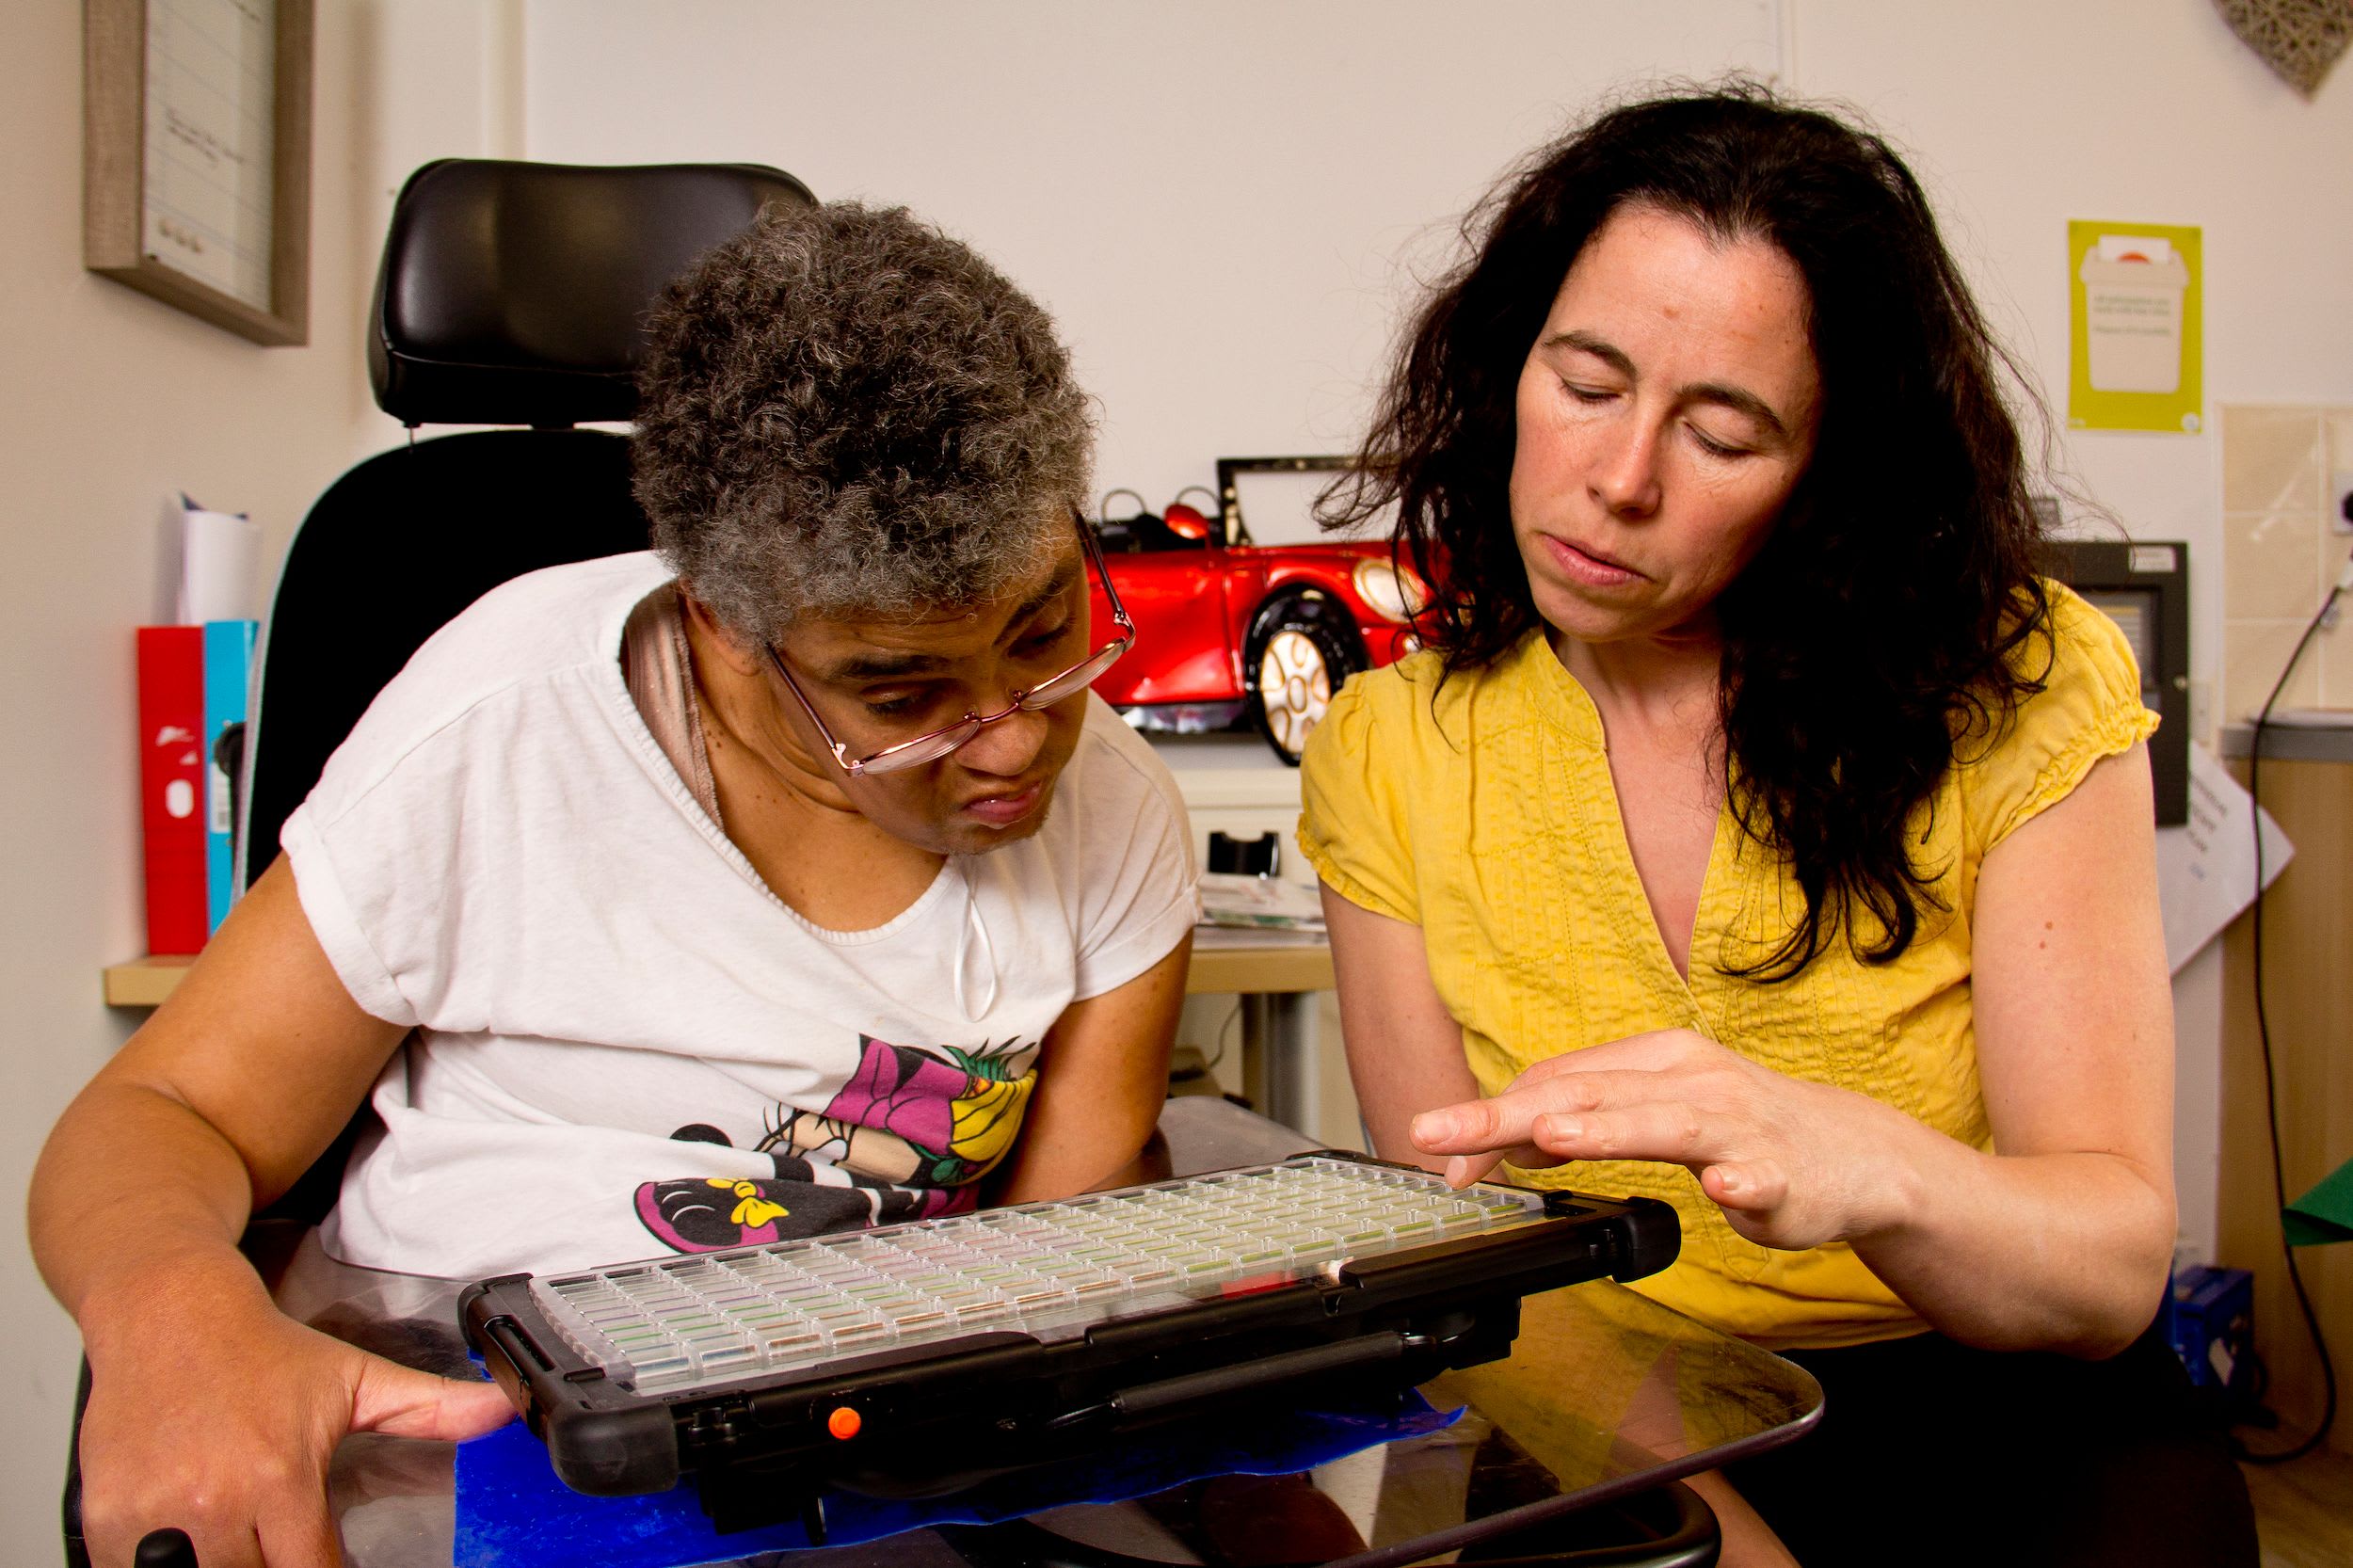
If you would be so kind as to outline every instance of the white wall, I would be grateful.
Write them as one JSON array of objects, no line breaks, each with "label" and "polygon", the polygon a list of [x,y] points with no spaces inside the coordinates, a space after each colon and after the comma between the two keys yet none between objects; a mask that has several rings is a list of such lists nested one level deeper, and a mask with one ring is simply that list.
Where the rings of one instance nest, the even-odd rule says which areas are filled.
[{"label": "white wall", "polygon": [[1186,485],[1211,482],[1216,456],[1337,451],[1353,443],[1416,256],[1443,257],[1454,216],[1512,160],[1599,88],[1639,74],[1703,74],[1774,64],[1771,8],[1760,0],[1679,0],[1632,7],[1610,0],[1494,0],[1465,8],[1372,0],[1202,0],[1183,5],[1103,5],[1092,0],[1002,0],[978,7],[926,0],[878,7],[735,0],[654,8],[627,0],[564,0],[528,9],[526,139],[532,157],[587,163],[751,157],[792,170],[821,197],[903,202],[975,244],[1058,315],[1103,413],[1101,484],[1137,487],[1157,508]]}]

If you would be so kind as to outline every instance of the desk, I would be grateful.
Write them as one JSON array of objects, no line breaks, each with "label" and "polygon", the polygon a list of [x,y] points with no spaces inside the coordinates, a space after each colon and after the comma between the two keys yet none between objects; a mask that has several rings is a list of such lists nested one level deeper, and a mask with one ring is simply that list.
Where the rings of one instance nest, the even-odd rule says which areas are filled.
[{"label": "desk", "polygon": [[[1315,1064],[1314,995],[1335,987],[1331,950],[1322,936],[1281,932],[1238,931],[1198,927],[1185,988],[1188,995],[1237,994],[1242,1001],[1241,1046],[1245,1095],[1273,1119],[1290,1127],[1300,1128],[1311,1100]],[[195,960],[185,956],[155,956],[107,967],[102,972],[104,1000],[110,1006],[153,1008],[171,994]]]},{"label": "desk", "polygon": [[[1257,933],[1199,928],[1187,982],[1187,994],[1301,993],[1333,989],[1334,972],[1329,947],[1322,937],[1282,933]],[[108,1006],[156,1007],[170,995],[195,961],[194,956],[158,955],[108,966],[102,969],[103,995]]]},{"label": "desk", "polygon": [[[1469,1407],[1451,1428],[1355,1455],[1283,1484],[1297,1497],[1312,1496],[1327,1529],[1349,1531],[1336,1559],[1349,1568],[1394,1568],[1791,1441],[1818,1417],[1821,1392],[1809,1375],[1779,1358],[1718,1334],[1606,1280],[1528,1299],[1515,1352],[1508,1360],[1441,1376],[1423,1390],[1437,1408]],[[357,1435],[338,1448],[329,1489],[352,1568],[442,1568],[452,1560],[452,1446]],[[328,1260],[309,1238],[277,1288],[291,1315],[385,1354],[440,1371],[463,1364],[453,1314],[457,1283],[354,1270]],[[1295,1134],[1217,1099],[1173,1099],[1160,1122],[1175,1171],[1195,1172],[1281,1158],[1305,1146]],[[808,1560],[835,1568],[953,1568],[997,1559],[952,1544],[964,1532],[922,1531],[865,1546],[833,1548]],[[1142,1553],[1168,1531],[1141,1502],[1067,1507],[1039,1518],[1063,1540],[1083,1540]]]},{"label": "desk", "polygon": [[[1294,994],[1332,990],[1336,984],[1331,949],[1322,934],[1196,927],[1186,988],[1187,994]],[[164,964],[181,961],[165,959],[147,962]]]},{"label": "desk", "polygon": [[1241,1001],[1243,1094],[1265,1116],[1313,1137],[1309,1119],[1317,1073],[1316,994],[1336,988],[1329,941],[1320,933],[1230,929],[1196,926],[1186,994],[1238,994]]}]

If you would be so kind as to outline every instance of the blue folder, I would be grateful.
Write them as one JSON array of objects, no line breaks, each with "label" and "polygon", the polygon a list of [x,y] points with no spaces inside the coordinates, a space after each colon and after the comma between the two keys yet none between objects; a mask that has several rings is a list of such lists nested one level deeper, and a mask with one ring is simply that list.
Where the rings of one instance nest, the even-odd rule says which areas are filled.
[{"label": "blue folder", "polygon": [[236,895],[232,849],[235,825],[235,783],[221,764],[217,749],[224,729],[248,721],[251,664],[259,623],[251,620],[221,620],[203,624],[203,732],[205,751],[206,864],[208,930],[217,930]]},{"label": "blue folder", "polygon": [[[846,1545],[936,1525],[992,1524],[1078,1502],[1108,1502],[1147,1496],[1193,1480],[1227,1474],[1291,1475],[1378,1445],[1441,1430],[1461,1417],[1462,1410],[1441,1413],[1414,1394],[1363,1407],[1253,1416],[1245,1430],[1222,1422],[1198,1422],[1157,1431],[1081,1461],[999,1477],[947,1497],[883,1499],[833,1492],[824,1496],[825,1545]],[[691,1482],[654,1496],[600,1499],[571,1492],[554,1475],[544,1446],[518,1422],[457,1448],[453,1568],[680,1568],[812,1545],[799,1522],[721,1535],[711,1529]]]}]

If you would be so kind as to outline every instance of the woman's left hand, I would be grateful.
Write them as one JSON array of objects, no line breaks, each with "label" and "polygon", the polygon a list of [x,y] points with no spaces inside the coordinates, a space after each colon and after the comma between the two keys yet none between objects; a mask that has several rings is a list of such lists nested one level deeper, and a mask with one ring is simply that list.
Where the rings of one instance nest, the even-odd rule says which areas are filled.
[{"label": "woman's left hand", "polygon": [[1677,1029],[1641,1034],[1541,1061],[1493,1097],[1435,1109],[1413,1119],[1410,1136],[1426,1153],[1450,1155],[1446,1176],[1458,1187],[1480,1178],[1503,1160],[1532,1169],[1580,1160],[1657,1160],[1689,1168],[1738,1233],[1760,1245],[1791,1250],[1874,1234],[1902,1222],[1916,1168],[1901,1152],[1904,1143],[1926,1128],[1899,1112],[1854,1092],[1791,1078],[1756,1064],[1695,1032]]}]

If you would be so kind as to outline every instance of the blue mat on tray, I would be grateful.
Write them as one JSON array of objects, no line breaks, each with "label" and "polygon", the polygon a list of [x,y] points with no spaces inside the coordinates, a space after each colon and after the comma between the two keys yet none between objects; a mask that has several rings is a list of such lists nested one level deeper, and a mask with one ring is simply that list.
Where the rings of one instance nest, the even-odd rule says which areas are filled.
[{"label": "blue mat on tray", "polygon": [[[1108,1502],[1145,1496],[1197,1479],[1226,1474],[1281,1475],[1297,1473],[1372,1447],[1449,1427],[1463,1412],[1438,1413],[1417,1394],[1374,1407],[1253,1415],[1246,1432],[1212,1422],[1148,1432],[1086,1459],[996,1478],[950,1497],[882,1500],[839,1492],[825,1495],[826,1545],[850,1544],[936,1525],[995,1523],[1078,1502]],[[519,1422],[457,1448],[454,1568],[678,1568],[811,1545],[798,1522],[720,1535],[710,1527],[690,1482],[660,1495],[619,1498],[590,1497],[572,1492],[555,1477],[542,1444]]]}]

